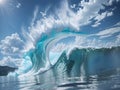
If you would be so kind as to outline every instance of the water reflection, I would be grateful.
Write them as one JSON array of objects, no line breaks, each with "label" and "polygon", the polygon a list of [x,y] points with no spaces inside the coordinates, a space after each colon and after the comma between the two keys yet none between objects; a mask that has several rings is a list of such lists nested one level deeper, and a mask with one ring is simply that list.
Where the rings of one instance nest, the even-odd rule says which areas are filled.
[{"label": "water reflection", "polygon": [[62,71],[55,71],[54,68],[51,69],[39,75],[36,75],[32,76],[32,75],[21,77],[11,77],[13,76],[7,77],[0,77],[0,90],[79,90],[83,89],[88,90],[105,90],[116,89],[120,89],[120,69],[113,70],[99,74],[99,75],[82,76],[76,76],[72,77],[67,74],[66,72]]}]

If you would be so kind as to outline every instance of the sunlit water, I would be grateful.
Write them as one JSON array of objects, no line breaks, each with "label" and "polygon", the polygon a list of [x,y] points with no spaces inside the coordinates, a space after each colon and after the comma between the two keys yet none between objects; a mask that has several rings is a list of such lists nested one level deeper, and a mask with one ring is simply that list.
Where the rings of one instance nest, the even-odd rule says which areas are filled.
[{"label": "sunlit water", "polygon": [[119,69],[113,70],[106,72],[104,72],[98,75],[82,76],[78,76],[74,77],[68,76],[65,72],[61,72],[61,70],[59,73],[55,71],[52,69],[48,70],[48,71],[38,75],[32,76],[13,77],[13,76],[8,77],[2,76],[4,77],[0,77],[0,90],[82,90],[80,89],[89,90],[120,90],[120,71]]},{"label": "sunlit water", "polygon": [[[119,58],[120,54],[120,47],[116,47],[118,48],[104,49],[105,48],[101,49],[74,49],[69,56],[69,58],[67,58],[66,52],[63,52],[62,54],[54,65],[46,71],[40,73],[36,75],[35,74],[34,72],[25,74],[22,74],[18,76],[16,76],[9,74],[9,76],[6,76],[0,77],[0,90],[120,90],[120,62]],[[39,65],[39,63],[35,64],[38,65]],[[35,70],[39,70],[37,69],[35,68]]]}]

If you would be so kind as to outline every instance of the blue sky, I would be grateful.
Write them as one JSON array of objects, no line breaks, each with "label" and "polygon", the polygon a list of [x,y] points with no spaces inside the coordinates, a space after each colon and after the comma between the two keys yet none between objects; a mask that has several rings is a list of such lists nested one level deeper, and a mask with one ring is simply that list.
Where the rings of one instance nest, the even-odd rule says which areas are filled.
[{"label": "blue sky", "polygon": [[[97,46],[95,45],[102,46],[119,46],[120,44],[120,0],[0,0],[0,61],[0,65],[19,66],[23,56],[23,54],[29,50],[34,48],[37,41],[43,33],[49,33],[53,28],[58,30],[64,28],[68,27],[73,29],[76,32],[80,32],[88,35],[85,37],[83,36],[75,37],[75,43],[73,44],[80,46]],[[63,42],[62,43],[56,46],[55,49],[62,48],[66,47]]]}]

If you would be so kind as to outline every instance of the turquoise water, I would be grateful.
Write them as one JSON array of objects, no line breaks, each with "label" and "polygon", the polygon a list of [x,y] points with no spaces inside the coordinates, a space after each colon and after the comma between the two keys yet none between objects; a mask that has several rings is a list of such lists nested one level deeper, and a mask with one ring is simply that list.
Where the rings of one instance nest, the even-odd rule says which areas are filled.
[{"label": "turquoise water", "polygon": [[10,75],[6,77],[0,77],[0,90],[89,90],[119,90],[120,88],[120,62],[119,58],[120,54],[120,48],[118,47],[112,47],[114,48],[109,48],[91,49],[92,48],[81,49],[77,48],[73,49],[69,55],[69,59],[68,56],[67,58],[66,51],[63,52],[56,63],[53,66],[46,70],[38,74],[29,73],[17,76],[12,76]]},{"label": "turquoise water", "polygon": [[120,88],[120,71],[118,70],[113,70],[103,73],[99,75],[84,76],[77,77],[73,77],[69,76],[64,72],[61,73],[61,71],[54,71],[54,69],[52,69],[48,71],[39,75],[23,77],[0,77],[0,90],[89,90],[119,90]]},{"label": "turquoise water", "polygon": [[81,49],[80,47],[76,47],[70,46],[72,47],[62,49],[60,52],[54,51],[55,52],[50,52],[52,47],[61,40],[61,41],[67,38],[73,39],[71,37],[75,38],[76,36],[80,36],[80,33],[70,31],[69,29],[65,30],[60,32],[61,33],[53,32],[49,33],[49,35],[43,33],[41,37],[38,41],[35,48],[30,50],[24,54],[23,59],[22,66],[17,69],[14,73],[11,73],[7,76],[0,77],[0,90],[82,90],[80,89],[89,90],[103,90],[120,89],[120,46],[108,47],[107,48],[103,46],[98,48],[94,47],[84,47],[84,45]]}]

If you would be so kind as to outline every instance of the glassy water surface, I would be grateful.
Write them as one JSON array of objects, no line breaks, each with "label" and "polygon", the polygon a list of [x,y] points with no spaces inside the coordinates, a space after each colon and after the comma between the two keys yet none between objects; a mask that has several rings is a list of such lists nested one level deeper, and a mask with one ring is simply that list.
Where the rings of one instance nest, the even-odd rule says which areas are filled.
[{"label": "glassy water surface", "polygon": [[52,69],[39,75],[31,76],[11,77],[13,76],[7,77],[0,77],[0,90],[82,90],[80,89],[87,90],[118,90],[120,89],[120,73],[119,69],[117,70],[113,70],[103,73],[99,75],[83,76],[79,76],[73,77],[69,76],[64,72],[56,74],[57,73],[53,70],[55,69]]}]

